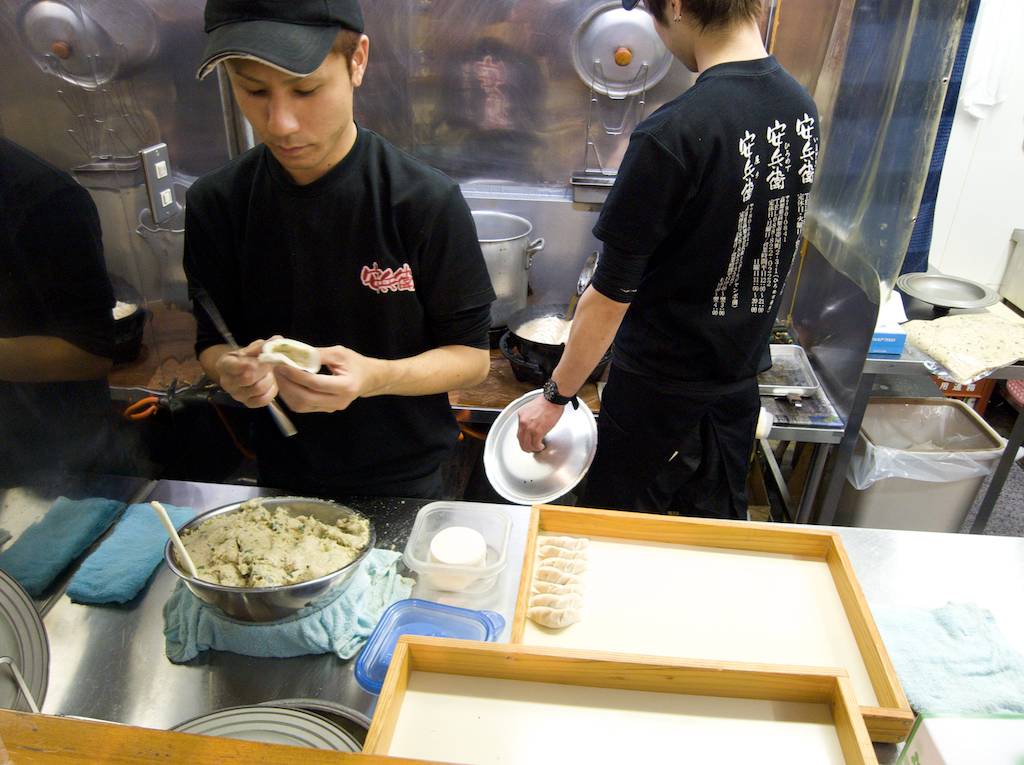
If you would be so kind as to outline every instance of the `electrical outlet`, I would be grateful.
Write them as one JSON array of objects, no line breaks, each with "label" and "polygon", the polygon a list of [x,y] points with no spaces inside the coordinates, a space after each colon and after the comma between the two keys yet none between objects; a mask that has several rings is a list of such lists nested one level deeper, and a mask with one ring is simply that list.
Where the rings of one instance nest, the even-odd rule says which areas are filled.
[{"label": "electrical outlet", "polygon": [[140,150],[139,155],[142,162],[150,209],[154,223],[163,223],[176,214],[180,209],[174,198],[173,179],[170,166],[168,150],[164,142]]}]

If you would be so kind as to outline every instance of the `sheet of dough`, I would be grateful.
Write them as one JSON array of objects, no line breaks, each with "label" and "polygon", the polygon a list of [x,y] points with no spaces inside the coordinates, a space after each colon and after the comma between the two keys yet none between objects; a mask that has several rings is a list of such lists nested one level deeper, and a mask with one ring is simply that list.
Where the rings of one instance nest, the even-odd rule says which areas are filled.
[{"label": "sheet of dough", "polygon": [[388,755],[478,765],[535,765],[539,763],[689,763],[757,763],[761,765],[831,765],[845,762],[830,713],[825,704],[761,701],[596,688],[417,672],[412,673]]},{"label": "sheet of dough", "polygon": [[860,706],[877,706],[877,699],[826,562],[785,555],[716,550],[690,546],[591,538],[581,622],[555,632],[527,621],[523,642],[529,644],[685,658],[847,668]]}]

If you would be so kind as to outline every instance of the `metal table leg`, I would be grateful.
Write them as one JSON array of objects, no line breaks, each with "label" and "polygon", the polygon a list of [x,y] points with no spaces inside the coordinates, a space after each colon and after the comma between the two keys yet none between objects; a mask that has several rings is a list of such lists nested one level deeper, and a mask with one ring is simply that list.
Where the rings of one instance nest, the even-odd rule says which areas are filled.
[{"label": "metal table leg", "polygon": [[764,438],[760,440],[760,445],[766,464],[779,492],[783,502],[786,515],[789,519],[794,519],[795,515],[792,500],[788,490],[788,487],[782,475],[780,467],[767,439]]},{"label": "metal table leg", "polygon": [[1001,459],[991,479],[990,484],[981,504],[977,515],[969,533],[977,534],[984,531],[1010,470],[1013,465],[1018,450],[1024,440],[1024,410],[1020,410],[1017,417]]},{"label": "metal table leg", "polygon": [[861,376],[855,397],[848,416],[843,437],[839,445],[819,517],[817,522],[823,525],[832,525],[845,480],[847,467],[851,459],[874,384],[876,375],[872,373],[866,373]]},{"label": "metal table leg", "polygon": [[796,523],[809,523],[827,459],[831,451],[831,446],[827,444],[814,444],[812,454],[812,464],[802,496],[795,520]]}]

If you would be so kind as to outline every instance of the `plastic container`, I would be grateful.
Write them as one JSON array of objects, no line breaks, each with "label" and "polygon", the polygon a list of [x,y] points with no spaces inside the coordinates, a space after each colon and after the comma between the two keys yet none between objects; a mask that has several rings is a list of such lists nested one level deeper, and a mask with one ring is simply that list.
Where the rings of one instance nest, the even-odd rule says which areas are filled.
[{"label": "plastic container", "polygon": [[894,399],[874,399],[868,405],[836,516],[836,524],[863,527],[951,532],[959,530],[985,478],[994,468],[1003,453],[1004,441],[974,410],[958,400],[939,398]]},{"label": "plastic container", "polygon": [[[423,507],[418,513],[403,555],[404,565],[418,574],[420,583],[435,590],[473,594],[484,593],[493,588],[500,574],[506,566],[511,523],[511,518],[502,505],[456,502],[434,502]],[[430,544],[436,534],[444,529],[454,526],[467,527],[478,532],[483,536],[487,546],[486,557],[481,565],[463,566],[433,562],[430,553]]]},{"label": "plastic container", "polygon": [[358,657],[355,667],[355,676],[360,686],[371,693],[378,694],[383,684],[397,642],[402,634],[494,642],[505,626],[505,619],[496,612],[465,609],[417,599],[405,599],[392,604],[384,613]]}]

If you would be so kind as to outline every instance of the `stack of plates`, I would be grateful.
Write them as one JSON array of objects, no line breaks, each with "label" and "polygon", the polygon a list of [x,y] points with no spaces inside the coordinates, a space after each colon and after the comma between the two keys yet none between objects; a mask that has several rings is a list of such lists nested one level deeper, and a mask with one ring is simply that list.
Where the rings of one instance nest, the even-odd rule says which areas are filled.
[{"label": "stack of plates", "polygon": [[263,743],[279,744],[331,751],[360,752],[362,747],[354,737],[340,727],[320,716],[304,710],[266,706],[246,706],[220,710],[194,719],[176,726],[173,730],[179,732],[238,739]]},{"label": "stack of plates", "polygon": [[[37,704],[41,709],[45,697],[48,680],[49,648],[43,624],[30,598],[16,581],[0,569],[0,656],[10,657],[17,666]],[[0,665],[0,708],[30,711],[30,706],[20,691],[8,667]]]}]

